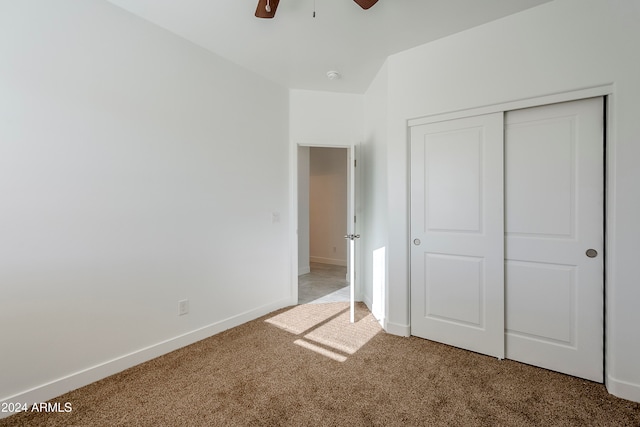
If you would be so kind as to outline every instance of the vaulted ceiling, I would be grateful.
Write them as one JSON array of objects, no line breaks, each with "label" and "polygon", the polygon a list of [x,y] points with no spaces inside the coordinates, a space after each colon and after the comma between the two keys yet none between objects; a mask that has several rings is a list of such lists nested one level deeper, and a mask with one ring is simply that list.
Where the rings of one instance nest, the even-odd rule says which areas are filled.
[{"label": "vaulted ceiling", "polygon": [[[281,0],[274,19],[259,19],[254,16],[258,0],[107,0],[125,9],[237,64],[289,88],[357,93],[364,92],[386,58],[390,55],[536,6],[552,0],[381,0],[368,10],[362,10],[353,0]],[[339,71],[340,79],[329,80],[326,73],[331,70]]]}]

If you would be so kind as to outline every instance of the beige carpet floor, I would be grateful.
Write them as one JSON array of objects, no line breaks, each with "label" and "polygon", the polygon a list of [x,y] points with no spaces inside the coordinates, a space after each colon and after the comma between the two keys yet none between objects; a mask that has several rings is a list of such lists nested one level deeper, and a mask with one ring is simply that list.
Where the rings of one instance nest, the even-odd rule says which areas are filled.
[{"label": "beige carpet floor", "polygon": [[71,413],[22,413],[0,420],[0,426],[435,426],[640,426],[640,404],[610,396],[602,385],[507,360],[500,360],[421,339],[398,337],[384,333],[363,305],[358,306],[355,325],[348,322],[348,309],[345,303],[291,306],[59,397],[54,402],[72,403]]}]

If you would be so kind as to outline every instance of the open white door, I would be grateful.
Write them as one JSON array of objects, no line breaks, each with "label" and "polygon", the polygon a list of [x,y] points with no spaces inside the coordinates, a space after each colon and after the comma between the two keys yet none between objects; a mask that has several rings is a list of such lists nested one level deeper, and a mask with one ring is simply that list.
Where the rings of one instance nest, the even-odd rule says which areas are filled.
[{"label": "open white door", "polygon": [[491,114],[416,126],[411,131],[411,334],[500,358],[504,357],[503,155],[503,113]]},{"label": "open white door", "polygon": [[348,173],[349,188],[348,215],[347,221],[348,227],[348,233],[345,237],[348,242],[348,269],[350,292],[350,322],[354,324],[355,318],[355,305],[356,283],[356,243],[360,236],[357,232],[356,205],[356,168],[357,164],[356,155],[356,148],[354,144],[349,148],[348,162],[349,160]]}]

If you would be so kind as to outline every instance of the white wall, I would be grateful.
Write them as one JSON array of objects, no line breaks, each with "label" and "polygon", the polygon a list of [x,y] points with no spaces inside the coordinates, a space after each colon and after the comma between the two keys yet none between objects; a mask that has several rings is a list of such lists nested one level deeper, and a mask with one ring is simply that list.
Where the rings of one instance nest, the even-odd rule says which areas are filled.
[{"label": "white wall", "polygon": [[298,275],[306,274],[310,272],[310,243],[309,214],[310,158],[310,147],[298,147],[297,152],[298,166],[297,189],[298,201],[297,205],[298,209],[298,225],[297,229],[298,243]]},{"label": "white wall", "polygon": [[[2,204],[0,211],[0,400],[43,400],[293,302],[289,245],[289,186],[288,89],[273,84],[113,6],[100,0],[1,0],[0,5],[0,189]],[[178,317],[178,299],[190,300],[190,314]],[[280,222],[272,222],[272,212],[280,213]]]},{"label": "white wall", "polygon": [[290,90],[290,138],[293,144],[331,146],[347,146],[358,143],[362,140],[363,124],[363,95],[355,94],[334,93],[304,90]]},{"label": "white wall", "polygon": [[347,266],[347,241],[343,238],[347,233],[347,225],[348,203],[347,168],[348,164],[347,149],[343,148],[311,147],[310,151],[309,206],[310,261],[343,266]]},{"label": "white wall", "polygon": [[608,153],[608,254],[606,341],[607,360],[606,373],[608,390],[614,394],[640,402],[640,341],[637,330],[640,320],[637,261],[640,257],[640,221],[640,200],[637,195],[640,178],[640,120],[640,56],[637,49],[640,36],[640,2],[633,0],[557,0],[552,2],[393,56],[388,59],[389,80],[387,177],[388,181],[388,266],[389,282],[388,321],[395,331],[409,331],[408,229],[408,164],[407,119],[613,83],[614,89],[610,99]]},{"label": "white wall", "polygon": [[371,310],[373,315],[384,324],[388,289],[386,269],[387,259],[388,228],[387,219],[387,125],[388,79],[387,63],[385,63],[378,73],[365,94],[364,103],[364,123],[365,133],[360,152],[362,169],[361,174],[363,201],[362,209],[365,213],[362,228],[362,238],[363,290],[363,299]]}]

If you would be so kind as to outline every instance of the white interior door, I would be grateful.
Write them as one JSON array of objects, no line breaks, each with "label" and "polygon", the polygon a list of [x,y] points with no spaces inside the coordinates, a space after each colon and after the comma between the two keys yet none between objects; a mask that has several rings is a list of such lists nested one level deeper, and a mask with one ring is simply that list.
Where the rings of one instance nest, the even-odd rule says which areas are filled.
[{"label": "white interior door", "polygon": [[506,357],[515,360],[601,382],[603,378],[603,104],[602,97],[507,112],[505,119],[505,251],[506,313]]},{"label": "white interior door", "polygon": [[504,358],[504,303],[503,133],[503,112],[411,127],[411,334],[500,358]]},{"label": "white interior door", "polygon": [[348,207],[348,216],[347,220],[348,228],[348,233],[346,237],[348,242],[348,268],[350,292],[350,322],[354,324],[355,318],[356,282],[356,243],[360,237],[357,231],[356,208],[356,181],[357,177],[356,170],[356,148],[353,144],[349,150],[348,183],[349,187],[348,192],[349,196]]}]

